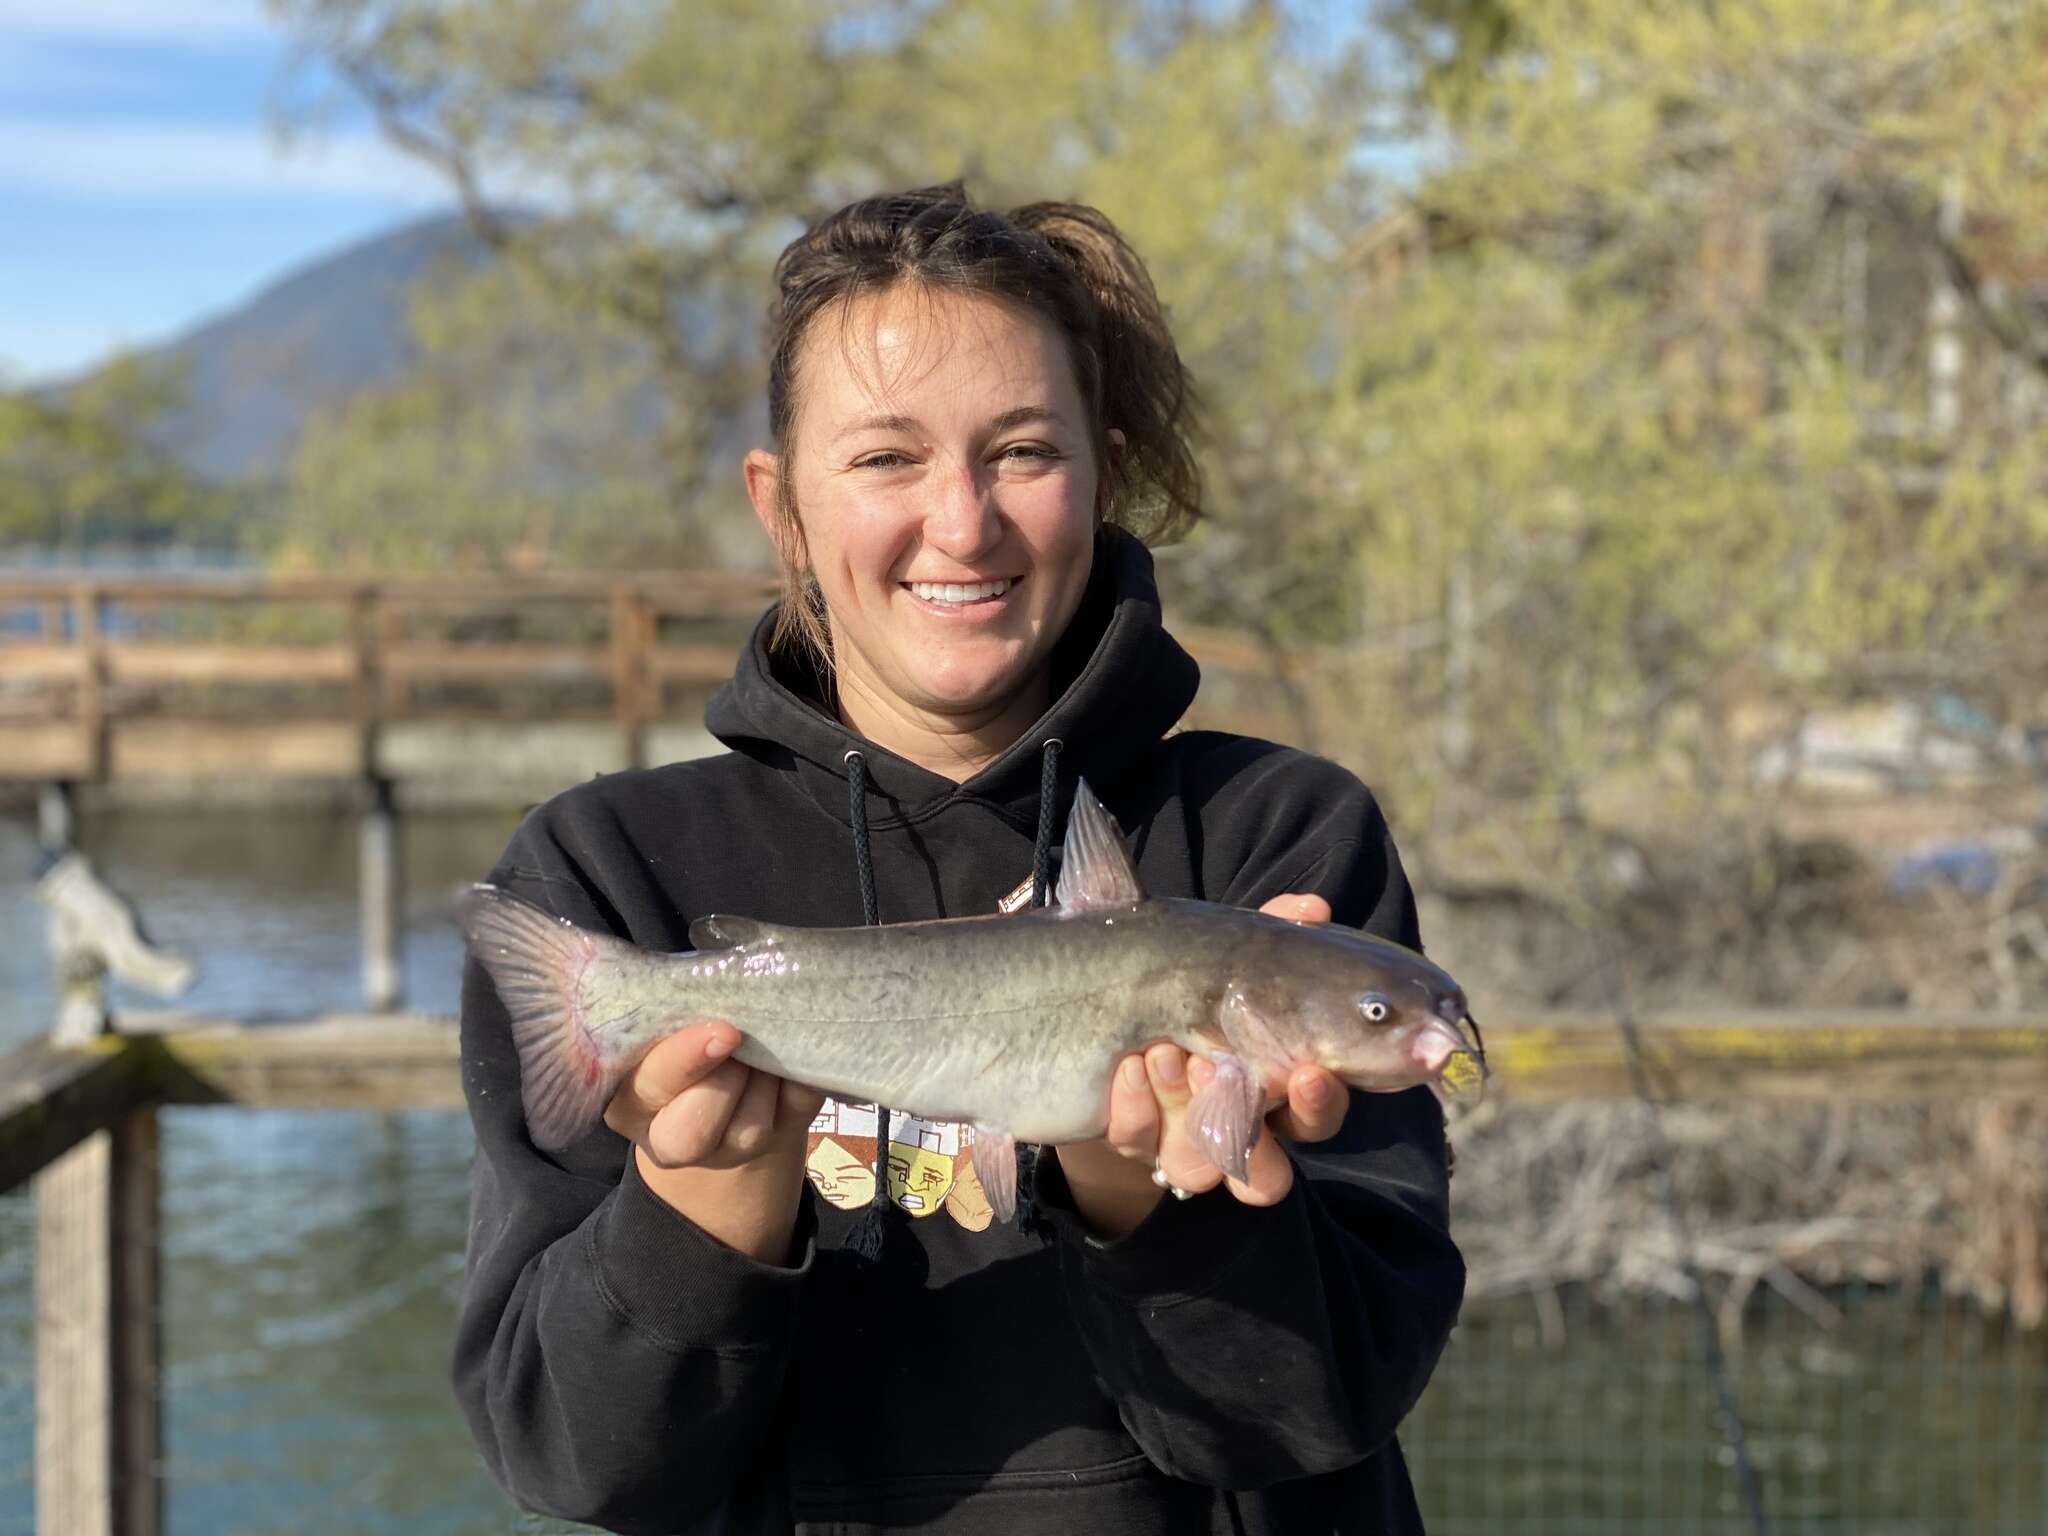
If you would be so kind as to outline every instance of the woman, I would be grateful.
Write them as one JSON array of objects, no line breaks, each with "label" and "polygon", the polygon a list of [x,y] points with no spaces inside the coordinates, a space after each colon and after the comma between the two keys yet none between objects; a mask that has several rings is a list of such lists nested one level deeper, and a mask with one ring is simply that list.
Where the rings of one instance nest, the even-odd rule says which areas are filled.
[{"label": "woman", "polygon": [[[477,1133],[472,1220],[455,1362],[457,1392],[495,1476],[521,1504],[624,1531],[1409,1532],[1421,1527],[1394,1431],[1433,1370],[1462,1296],[1463,1264],[1448,1234],[1443,1122],[1428,1091],[1357,1097],[1311,1066],[1269,1087],[1276,1104],[1245,1181],[1224,1188],[1182,1133],[1181,1112],[1207,1065],[1161,1043],[1118,1065],[1105,1139],[1041,1152],[1026,1220],[993,1222],[955,1128],[839,1103],[729,1060],[738,1035],[717,1020],[691,1026],[648,1053],[609,1105],[606,1128],[551,1156],[527,1139],[505,1010],[474,963],[463,999],[463,1078]],[[1083,775],[1130,834],[1146,889],[1357,925],[1417,946],[1414,905],[1384,821],[1367,789],[1334,764],[1261,741],[1172,729],[1195,694],[1197,668],[1161,627],[1149,556],[1136,536],[1175,533],[1196,513],[1186,380],[1143,267],[1099,213],[1067,204],[978,212],[956,185],[868,200],[830,217],[783,253],[771,321],[770,450],[747,456],[746,489],[784,565],[787,587],[707,715],[727,755],[579,784],[530,815],[490,878],[577,923],[671,950],[710,911],[822,926],[985,913],[1044,892],[1056,825]]]}]

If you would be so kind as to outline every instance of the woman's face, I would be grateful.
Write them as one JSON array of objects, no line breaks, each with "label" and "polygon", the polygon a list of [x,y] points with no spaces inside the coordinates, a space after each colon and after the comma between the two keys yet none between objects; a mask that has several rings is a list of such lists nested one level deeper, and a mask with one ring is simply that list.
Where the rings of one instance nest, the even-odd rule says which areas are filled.
[{"label": "woman's face", "polygon": [[971,728],[1030,709],[1014,726],[1021,732],[1044,706],[1048,658],[1078,605],[1090,571],[1098,471],[1079,388],[1063,337],[1031,311],[1003,300],[902,286],[855,302],[843,317],[829,310],[813,324],[799,351],[793,448],[784,462],[759,452],[748,459],[749,491],[772,535],[774,474],[791,474],[803,539],[800,561],[815,575],[827,607],[842,710],[868,735],[885,721]]}]

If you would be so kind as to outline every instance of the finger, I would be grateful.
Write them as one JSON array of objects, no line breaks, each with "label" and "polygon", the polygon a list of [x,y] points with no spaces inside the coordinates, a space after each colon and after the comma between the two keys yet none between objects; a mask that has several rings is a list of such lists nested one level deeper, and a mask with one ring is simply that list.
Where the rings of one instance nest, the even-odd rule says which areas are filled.
[{"label": "finger", "polygon": [[1157,1155],[1160,1174],[1169,1186],[1188,1195],[1205,1191],[1221,1183],[1223,1176],[1188,1134],[1186,1110],[1193,1094],[1214,1078],[1214,1067],[1204,1058],[1188,1056],[1176,1047],[1154,1047],[1146,1054],[1146,1066],[1160,1107],[1162,1119]]},{"label": "finger", "polygon": [[1275,1139],[1270,1129],[1265,1129],[1250,1154],[1247,1179],[1241,1181],[1233,1178],[1225,1180],[1231,1194],[1243,1203],[1256,1206],[1270,1206],[1285,1198],[1293,1182],[1293,1163]]},{"label": "finger", "polygon": [[650,1156],[660,1167],[678,1167],[707,1162],[722,1144],[728,1124],[749,1082],[750,1070],[740,1063],[728,1061],[672,1099],[656,1113],[641,1141]]},{"label": "finger", "polygon": [[1315,1142],[1327,1139],[1341,1128],[1349,1107],[1349,1091],[1341,1081],[1322,1067],[1307,1065],[1297,1068],[1288,1079],[1286,1103],[1268,1116],[1268,1122],[1278,1135],[1297,1142]]},{"label": "finger", "polygon": [[776,1114],[781,1095],[780,1080],[765,1072],[749,1071],[747,1081],[726,1125],[719,1151],[734,1160],[746,1160],[757,1156],[771,1144],[777,1127]]},{"label": "finger", "polygon": [[808,1126],[820,1113],[827,1096],[824,1091],[785,1079],[781,1081],[781,1095],[777,1109],[777,1127]]},{"label": "finger", "polygon": [[606,1108],[606,1123],[624,1135],[634,1138],[661,1109],[678,1094],[705,1077],[736,1049],[742,1038],[738,1030],[723,1021],[708,1021],[688,1026],[654,1045],[633,1068]]},{"label": "finger", "polygon": [[1275,897],[1264,903],[1259,910],[1263,913],[1306,924],[1317,924],[1330,922],[1332,913],[1329,904],[1323,897],[1312,893],[1287,893]]},{"label": "finger", "polygon": [[1157,1159],[1161,1124],[1160,1106],[1148,1076],[1147,1057],[1133,1052],[1120,1062],[1112,1079],[1108,1125],[1105,1138],[1112,1147],[1124,1156],[1150,1164]]}]

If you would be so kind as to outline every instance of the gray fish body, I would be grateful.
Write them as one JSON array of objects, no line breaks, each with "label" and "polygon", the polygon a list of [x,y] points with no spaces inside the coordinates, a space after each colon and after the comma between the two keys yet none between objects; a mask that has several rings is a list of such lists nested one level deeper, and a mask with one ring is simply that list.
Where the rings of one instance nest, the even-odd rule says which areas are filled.
[{"label": "gray fish body", "polygon": [[732,948],[670,956],[648,953],[604,980],[609,995],[593,1008],[619,1021],[616,1049],[637,1050],[695,1019],[726,1019],[746,1036],[736,1055],[747,1064],[854,1101],[883,1103],[920,1117],[1002,1124],[1020,1139],[1054,1142],[1101,1134],[1110,1070],[1121,1055],[1162,1038],[1196,1051],[1226,1044],[1246,1055],[1219,1009],[1232,983],[1269,989],[1247,973],[1275,958],[1275,930],[1302,931],[1260,914],[1198,902],[1147,900],[1121,912],[1063,916],[1050,909],[1016,915],[849,929],[769,929]]},{"label": "gray fish body", "polygon": [[699,1021],[723,1020],[741,1031],[740,1062],[849,1100],[980,1127],[975,1145],[1086,1140],[1105,1130],[1111,1070],[1122,1055],[1161,1039],[1208,1058],[1217,1072],[1188,1108],[1220,1168],[1241,1177],[1269,1085],[1303,1062],[1322,1066],[1353,1086],[1383,1092],[1441,1080],[1450,1056],[1463,1052],[1484,1063],[1462,990],[1421,954],[1345,927],[1301,924],[1214,903],[1145,897],[1115,826],[1084,784],[1077,787],[1055,906],[1022,913],[859,928],[805,929],[713,915],[691,925],[692,951],[667,955],[577,928],[495,887],[475,887],[463,916],[473,953],[495,979],[521,1060],[522,1099],[536,1145],[559,1148],[590,1130],[630,1068],[657,1040]]}]

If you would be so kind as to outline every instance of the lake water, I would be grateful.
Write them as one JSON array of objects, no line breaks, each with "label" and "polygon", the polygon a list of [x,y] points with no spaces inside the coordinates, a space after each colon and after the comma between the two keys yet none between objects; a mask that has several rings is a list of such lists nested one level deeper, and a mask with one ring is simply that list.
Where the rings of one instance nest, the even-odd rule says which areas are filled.
[{"label": "lake water", "polygon": [[[388,1532],[419,1536],[572,1529],[520,1516],[489,1484],[446,1389],[446,1354],[464,1230],[469,1129],[461,1113],[290,1112],[208,1108],[164,1112],[164,1241],[168,1527],[173,1536]],[[1840,1296],[1844,1322],[1827,1329],[1765,1304],[1737,1361],[1737,1381],[1779,1532],[2009,1535],[2048,1531],[2048,1361],[2042,1341],[1971,1310],[1876,1290]],[[1445,1365],[1405,1434],[1434,1536],[1562,1536],[1578,1532],[1745,1532],[1686,1311],[1663,1303],[1602,1307],[1570,1297],[1548,1339],[1523,1301],[1469,1307]],[[354,823],[323,812],[179,810],[85,816],[80,841],[108,878],[138,901],[156,938],[202,963],[188,1006],[235,1016],[306,1012],[359,1005]],[[517,820],[511,813],[409,818],[404,828],[407,1004],[452,1012],[460,959],[451,896],[487,869]],[[32,1227],[26,1195],[0,1196],[0,1536],[32,1532]],[[0,1049],[46,1029],[50,999],[29,827],[0,818]]]}]

